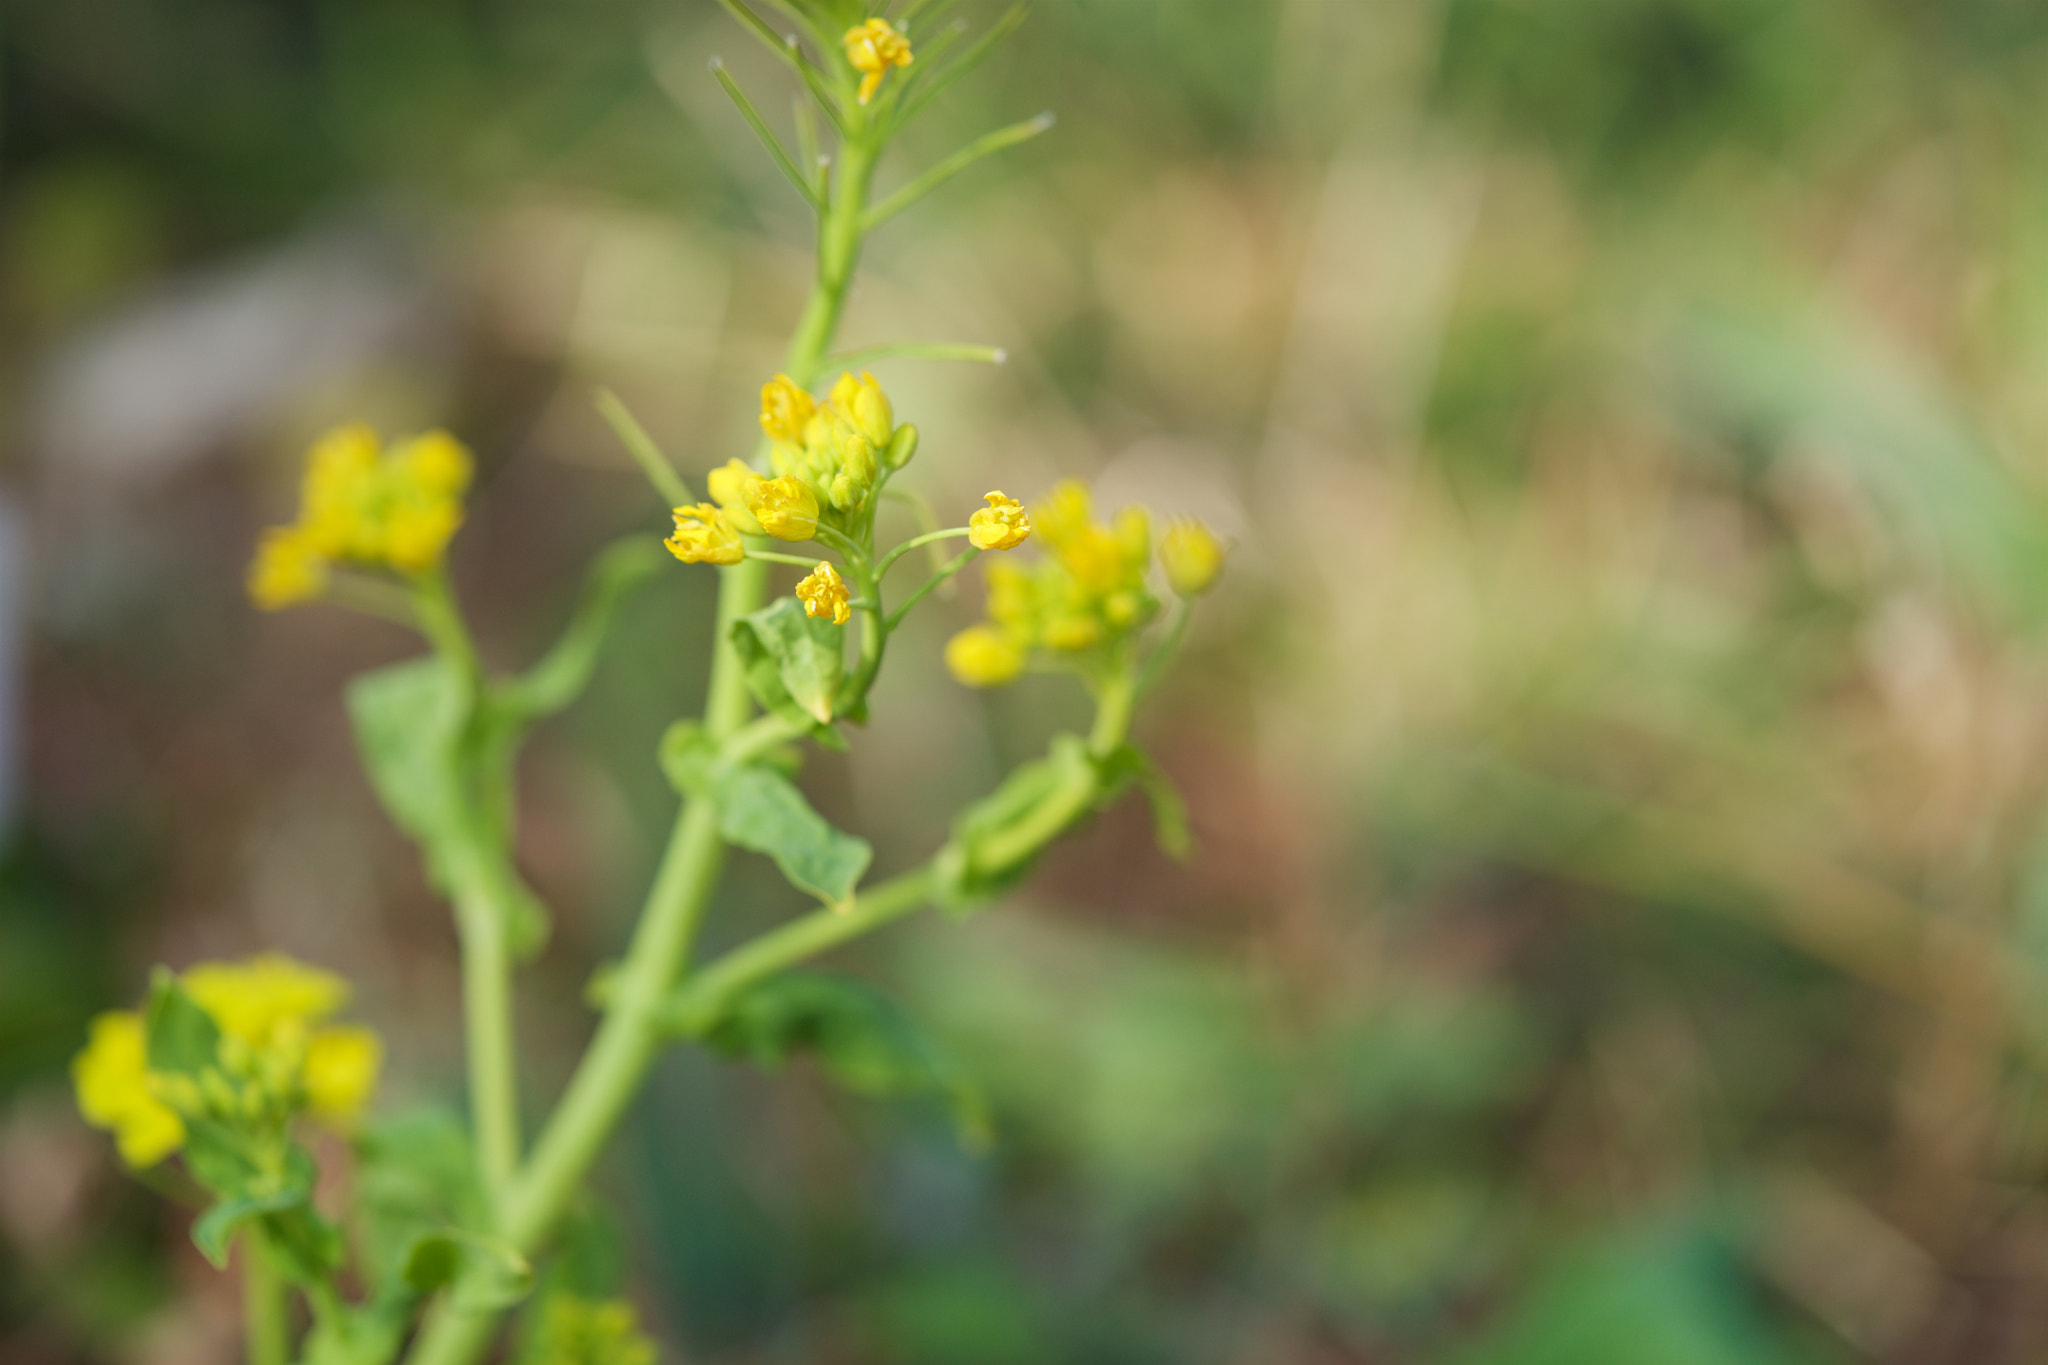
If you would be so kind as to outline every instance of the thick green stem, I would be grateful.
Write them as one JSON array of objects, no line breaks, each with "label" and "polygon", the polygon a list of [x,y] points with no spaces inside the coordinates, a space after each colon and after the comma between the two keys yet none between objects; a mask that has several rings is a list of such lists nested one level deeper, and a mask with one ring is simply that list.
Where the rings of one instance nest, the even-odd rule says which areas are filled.
[{"label": "thick green stem", "polygon": [[287,1313],[286,1287],[274,1264],[261,1236],[249,1235],[241,1239],[244,1279],[244,1314],[246,1359],[249,1365],[286,1365],[290,1357],[289,1327]]},{"label": "thick green stem", "polygon": [[507,935],[508,911],[474,890],[465,890],[458,896],[457,915],[461,947],[467,1071],[479,1175],[494,1217],[502,1219],[519,1159],[520,1136],[512,990],[513,969]]},{"label": "thick green stem", "polygon": [[[693,800],[682,809],[618,979],[613,999],[560,1102],[513,1183],[500,1217],[500,1235],[523,1252],[532,1252],[552,1230],[636,1094],[663,1040],[658,1005],[682,973],[724,854],[713,808]],[[866,196],[879,148],[852,139],[844,145],[834,196],[821,222],[818,278],[789,347],[784,370],[802,384],[812,379],[838,325],[859,253]],[[768,581],[766,563],[747,560],[722,571],[714,657],[705,711],[706,733],[723,742],[747,723],[752,708],[742,664],[729,639],[733,622],[759,607]],[[486,1347],[497,1323],[497,1315],[460,1311],[445,1299],[432,1313],[409,1357],[413,1365],[467,1365]]]}]

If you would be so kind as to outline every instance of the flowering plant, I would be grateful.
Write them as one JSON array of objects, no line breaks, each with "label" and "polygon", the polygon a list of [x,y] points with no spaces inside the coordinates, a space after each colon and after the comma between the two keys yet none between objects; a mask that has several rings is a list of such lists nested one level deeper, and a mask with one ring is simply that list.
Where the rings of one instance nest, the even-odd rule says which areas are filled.
[{"label": "flowering plant", "polygon": [[[1157,546],[1172,606],[1153,590],[1151,521],[1139,508],[1096,522],[1086,488],[1068,482],[1032,508],[997,490],[958,527],[930,527],[880,549],[898,494],[891,483],[919,454],[919,436],[869,370],[827,354],[866,234],[970,163],[1048,128],[1042,117],[987,135],[877,204],[869,191],[892,136],[1015,25],[1015,13],[945,63],[956,29],[916,55],[908,35],[925,0],[873,16],[856,0],[802,0],[785,7],[799,34],[785,41],[740,0],[723,2],[795,74],[837,138],[832,155],[790,156],[724,68],[713,71],[819,221],[816,281],[778,372],[761,388],[761,448],[707,472],[701,501],[623,405],[606,395],[599,405],[671,510],[666,559],[648,534],[597,556],[579,609],[559,641],[526,671],[502,677],[483,666],[444,569],[473,467],[459,440],[439,430],[386,443],[364,425],[330,431],[309,452],[297,520],[265,535],[249,574],[250,595],[265,609],[314,600],[385,616],[419,631],[432,648],[420,658],[355,679],[346,700],[373,788],[452,907],[463,960],[469,1122],[420,1115],[368,1118],[382,1048],[371,1030],[336,1022],[349,993],[338,977],[276,956],[158,973],[141,1011],[101,1015],[74,1067],[79,1106],[135,1169],[180,1172],[205,1205],[192,1236],[216,1265],[237,1253],[245,1268],[250,1359],[260,1365],[379,1365],[404,1353],[421,1365],[462,1365],[487,1351],[507,1312],[523,1302],[532,1359],[626,1364],[654,1354],[615,1286],[581,1279],[556,1252],[591,1168],[661,1049],[682,1040],[767,1062],[827,1038],[860,1038],[864,1061],[842,1077],[860,1089],[955,1087],[927,1050],[908,1046],[886,1000],[798,965],[928,904],[968,912],[1015,884],[1049,842],[1130,783],[1152,796],[1169,847],[1186,838],[1171,790],[1127,739],[1132,714],[1221,565],[1221,546],[1198,524],[1173,525]],[[550,915],[516,868],[511,774],[526,730],[582,692],[622,592],[674,561],[717,568],[720,600],[704,713],[670,726],[658,755],[682,806],[629,944],[590,992],[603,1017],[565,1090],[530,1140],[523,1132],[514,1043],[515,967],[544,947]],[[1035,539],[1050,552],[1031,569],[1000,560],[989,573],[988,621],[954,637],[945,658],[962,683],[990,687],[1032,668],[1075,674],[1094,696],[1096,719],[958,815],[950,838],[921,866],[869,886],[870,845],[819,817],[792,779],[803,742],[841,748],[862,721],[893,632],[932,591],[984,553],[1005,555]],[[758,850],[817,906],[706,964],[691,951],[727,846]],[[302,1120],[329,1127],[352,1144],[353,1173],[342,1208],[315,1197],[316,1162],[300,1140]],[[892,604],[889,574],[949,538],[969,542]],[[989,356],[983,348],[910,346],[892,355]],[[804,570],[791,593],[770,594],[780,565]],[[297,1340],[292,1295],[307,1302],[311,1327]]]}]

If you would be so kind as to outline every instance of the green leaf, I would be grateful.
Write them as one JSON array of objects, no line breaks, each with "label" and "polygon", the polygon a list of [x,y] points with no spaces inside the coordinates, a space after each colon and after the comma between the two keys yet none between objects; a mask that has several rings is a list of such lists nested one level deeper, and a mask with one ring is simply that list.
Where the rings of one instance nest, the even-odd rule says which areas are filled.
[{"label": "green leaf", "polygon": [[1155,839],[1162,850],[1175,860],[1184,860],[1191,851],[1193,841],[1185,804],[1169,778],[1141,750],[1125,743],[1102,761],[1100,767],[1103,790],[1100,800],[1106,801],[1118,792],[1125,783],[1135,783],[1147,798],[1153,814]]},{"label": "green leaf", "polygon": [[664,775],[674,790],[683,795],[704,796],[711,790],[717,747],[697,720],[682,720],[669,725],[658,744],[658,759]]},{"label": "green leaf", "polygon": [[402,1263],[401,1278],[417,1295],[424,1296],[452,1286],[452,1302],[459,1311],[482,1312],[500,1311],[522,1300],[532,1289],[534,1274],[530,1263],[509,1243],[456,1229],[441,1229],[417,1235]]},{"label": "green leaf", "polygon": [[220,1032],[213,1018],[189,996],[172,973],[160,969],[154,976],[145,1018],[148,1063],[151,1070],[175,1074],[196,1075],[216,1066]]},{"label": "green leaf", "polygon": [[229,1249],[234,1236],[244,1225],[268,1215],[305,1207],[308,1193],[304,1188],[287,1188],[260,1195],[253,1195],[219,1201],[206,1210],[194,1223],[190,1234],[194,1244],[215,1268],[224,1269],[227,1265]]},{"label": "green leaf", "polygon": [[481,1228],[484,1224],[484,1201],[474,1173],[471,1144],[465,1126],[453,1115],[437,1108],[388,1117],[358,1140],[354,1202],[371,1282],[383,1286],[404,1279],[404,1268],[420,1236],[450,1228]]},{"label": "green leaf", "polygon": [[600,554],[588,572],[576,611],[559,640],[538,663],[503,689],[502,701],[523,717],[545,716],[558,712],[574,701],[587,685],[617,607],[626,591],[655,572],[663,554],[648,538],[638,537],[613,544]]},{"label": "green leaf", "polygon": [[359,750],[375,791],[394,821],[420,846],[430,881],[447,895],[473,894],[502,909],[514,954],[529,958],[545,943],[549,927],[546,909],[518,875],[510,858],[509,814],[500,810],[502,794],[465,788],[463,773],[476,772],[478,785],[495,785],[509,771],[511,751],[523,719],[507,706],[477,716],[463,679],[441,659],[429,656],[356,677],[346,696]]},{"label": "green leaf", "polygon": [[808,615],[794,596],[786,596],[734,623],[732,639],[746,669],[749,688],[765,709],[796,719],[807,719],[822,725],[832,721],[834,699],[844,674],[843,628]]},{"label": "green leaf", "polygon": [[990,796],[967,808],[955,821],[952,838],[934,863],[934,900],[953,913],[966,913],[989,902],[1022,881],[1040,852],[1069,820],[1045,827],[1043,838],[1006,850],[1013,834],[1044,819],[1044,812],[1071,806],[1076,815],[1087,809],[1087,799],[1075,801],[1076,793],[1091,797],[1100,776],[1084,742],[1075,734],[1057,735],[1046,758],[1019,765]]},{"label": "green leaf", "polygon": [[759,765],[743,765],[718,776],[713,794],[719,817],[719,833],[727,842],[769,855],[791,884],[834,905],[848,901],[872,858],[872,847],[865,841],[836,830],[812,809],[799,790],[784,777]]},{"label": "green leaf", "polygon": [[964,1140],[973,1146],[986,1142],[989,1127],[984,1102],[958,1066],[887,997],[850,979],[820,973],[790,972],[754,984],[730,1000],[723,1015],[701,1035],[708,1047],[773,1072],[795,1054],[813,1054],[826,1074],[848,1090],[872,1097],[930,1094],[947,1100]]}]

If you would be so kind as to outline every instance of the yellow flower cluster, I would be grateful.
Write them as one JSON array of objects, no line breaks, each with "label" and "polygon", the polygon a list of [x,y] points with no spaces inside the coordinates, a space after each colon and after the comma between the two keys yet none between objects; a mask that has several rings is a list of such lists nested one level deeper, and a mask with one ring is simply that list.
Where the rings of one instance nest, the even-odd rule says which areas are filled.
[{"label": "yellow flower cluster", "polygon": [[532,1365],[655,1365],[659,1355],[655,1344],[641,1331],[633,1305],[624,1299],[595,1300],[560,1292],[548,1300],[530,1356]]},{"label": "yellow flower cluster", "polygon": [[139,1012],[111,1011],[94,1018],[86,1048],[72,1061],[73,1082],[80,1110],[89,1123],[113,1132],[122,1159],[136,1168],[157,1164],[185,1144],[185,1120],[209,1117],[231,1121],[306,1110],[332,1126],[346,1127],[360,1115],[374,1089],[382,1059],[382,1040],[369,1028],[325,1022],[345,1005],[349,990],[342,978],[278,955],[263,955],[241,963],[203,963],[183,973],[178,984],[221,1030],[217,1066],[196,1077],[155,1072],[148,1067],[147,1028]]},{"label": "yellow flower cluster", "polygon": [[417,574],[436,567],[463,518],[463,498],[472,477],[473,461],[467,449],[447,432],[438,430],[402,440],[384,450],[375,431],[361,423],[331,429],[311,447],[303,480],[299,518],[293,525],[267,530],[249,572],[248,589],[258,605],[272,610],[317,596],[324,587],[329,563],[343,561]]},{"label": "yellow flower cluster", "polygon": [[[787,485],[774,495],[777,501],[807,503],[816,515],[832,511],[849,518],[860,510],[875,487],[885,463],[892,469],[907,461],[914,442],[914,431],[900,439],[890,401],[872,375],[863,371],[858,380],[843,372],[822,404],[784,375],[778,374],[762,389],[761,425],[773,442],[771,459],[778,478],[763,483],[802,485],[802,493]],[[743,488],[742,495],[767,532],[783,539],[808,539],[800,518],[793,528],[802,534],[784,534],[754,505],[755,499]]]},{"label": "yellow flower cluster", "polygon": [[[1071,658],[1115,643],[1149,620],[1159,607],[1146,582],[1152,552],[1150,517],[1141,507],[1123,508],[1107,524],[1094,520],[1091,496],[1082,484],[1067,480],[1027,515],[1016,512],[1017,541],[1029,532],[1045,543],[1051,555],[1029,567],[1006,562],[993,564],[988,571],[987,621],[956,634],[946,648],[946,662],[957,679],[971,686],[995,686],[1021,674],[1034,650]],[[1184,597],[1206,589],[1221,569],[1224,549],[1200,523],[1182,522],[1170,526],[1158,549],[1171,586]],[[989,508],[975,514],[973,542],[986,548],[1007,548],[998,529],[1009,525],[1011,501],[991,493]]]},{"label": "yellow flower cluster", "polygon": [[858,89],[858,101],[862,106],[868,103],[891,67],[908,67],[915,60],[908,40],[884,19],[875,17],[847,31],[843,40],[849,63],[864,76]]}]

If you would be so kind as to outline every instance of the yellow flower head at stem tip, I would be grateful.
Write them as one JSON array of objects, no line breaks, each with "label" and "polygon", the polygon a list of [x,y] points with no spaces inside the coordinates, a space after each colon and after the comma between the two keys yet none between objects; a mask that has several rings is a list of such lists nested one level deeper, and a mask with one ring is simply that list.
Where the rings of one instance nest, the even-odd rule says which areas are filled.
[{"label": "yellow flower head at stem tip", "polygon": [[1031,522],[1021,503],[997,490],[984,495],[988,506],[975,511],[969,518],[969,541],[979,550],[1008,550],[1023,542],[1031,533]]},{"label": "yellow flower head at stem tip", "polygon": [[834,624],[845,625],[852,618],[847,587],[830,562],[821,561],[815,570],[797,585],[796,595],[803,604],[807,615],[821,619],[830,619]]},{"label": "yellow flower head at stem tip", "polygon": [[375,1087],[382,1064],[383,1045],[377,1033],[367,1027],[346,1025],[320,1029],[309,1037],[304,1057],[303,1082],[308,1105],[315,1115],[333,1126],[347,1127],[361,1115]]},{"label": "yellow flower head at stem tip", "polygon": [[702,562],[725,566],[738,564],[744,559],[744,547],[737,532],[717,507],[709,503],[673,508],[674,534],[663,543],[676,558],[686,563]]},{"label": "yellow flower head at stem tip", "polygon": [[1019,643],[1000,631],[985,625],[976,625],[961,631],[950,639],[945,650],[945,662],[956,679],[969,686],[978,687],[998,686],[1011,681],[1021,673],[1026,661],[1025,651]]},{"label": "yellow flower head at stem tip", "polygon": [[156,1095],[147,1066],[146,1030],[141,1015],[127,1010],[100,1014],[92,1022],[87,1047],[72,1060],[72,1076],[78,1106],[83,1117],[94,1126],[112,1131],[122,1160],[137,1170],[155,1165],[179,1149],[186,1140],[182,1119]]},{"label": "yellow flower head at stem tip", "polygon": [[844,42],[848,60],[863,76],[858,93],[858,102],[863,106],[869,102],[891,66],[908,67],[914,59],[909,42],[884,19],[876,16],[847,31]]},{"label": "yellow flower head at stem tip", "polygon": [[1222,568],[1226,552],[1214,534],[1201,522],[1189,519],[1179,519],[1170,523],[1160,540],[1158,550],[1160,559],[1171,587],[1181,597],[1191,597],[1203,593],[1213,584]]},{"label": "yellow flower head at stem tip", "polygon": [[783,476],[746,485],[744,496],[748,508],[767,534],[786,541],[804,541],[816,536],[819,513],[818,499],[807,484],[795,476]]},{"label": "yellow flower head at stem tip", "polygon": [[179,976],[182,987],[215,1021],[223,1033],[257,1050],[267,1049],[287,1035],[302,1037],[307,1028],[341,1009],[347,1003],[349,987],[341,977],[278,954],[263,954],[240,963],[204,963],[192,967]]}]

